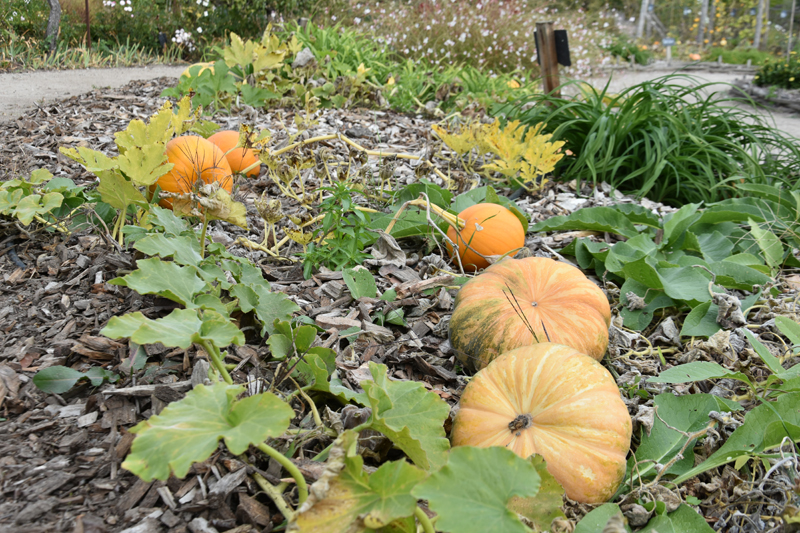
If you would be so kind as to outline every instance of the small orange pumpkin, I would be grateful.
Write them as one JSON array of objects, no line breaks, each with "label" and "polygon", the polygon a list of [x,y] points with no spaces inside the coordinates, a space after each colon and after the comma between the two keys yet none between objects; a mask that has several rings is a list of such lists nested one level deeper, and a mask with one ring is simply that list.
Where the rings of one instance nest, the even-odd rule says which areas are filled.
[{"label": "small orange pumpkin", "polygon": [[568,497],[579,502],[600,503],[612,498],[626,472],[626,455],[630,446],[632,422],[614,379],[606,369],[593,359],[569,347],[551,343],[541,343],[516,349],[502,355],[474,376],[463,392],[451,432],[452,446],[504,446],[525,459],[536,452],[544,457],[548,470],[564,488]]},{"label": "small orange pumpkin", "polygon": [[[472,271],[488,267],[490,263],[486,258],[492,256],[498,257],[507,254],[513,256],[525,243],[525,232],[521,222],[511,211],[501,205],[490,203],[479,203],[465,209],[457,215],[467,223],[458,233],[452,225],[447,232],[449,239],[457,244],[462,264],[465,270]],[[457,264],[452,246],[447,242],[447,250],[453,261]]]},{"label": "small orange pumpkin", "polygon": [[[238,173],[251,166],[259,160],[253,150],[248,148],[235,148],[239,139],[239,132],[231,130],[224,130],[211,135],[208,139],[211,143],[215,144],[224,154],[233,172]],[[260,166],[256,166],[246,173],[247,177],[257,177],[260,171]]]},{"label": "small orange pumpkin", "polygon": [[[232,171],[223,153],[216,145],[201,137],[188,135],[184,135],[170,140],[166,146],[166,154],[169,162],[174,165],[171,171],[160,178],[149,190],[152,195],[157,185],[163,191],[175,193],[184,193],[192,191],[196,181],[201,180],[206,183],[218,182],[222,188],[231,193],[233,189]],[[159,203],[162,208],[172,208],[172,198],[162,198]]]},{"label": "small orange pumpkin", "polygon": [[459,290],[449,325],[449,338],[459,360],[470,369],[479,370],[501,354],[519,347],[534,344],[536,341],[528,326],[534,331],[539,341],[543,342],[549,338],[553,342],[570,346],[598,360],[602,359],[607,347],[611,313],[606,295],[576,267],[547,258],[531,257],[522,259],[505,258],[469,281]]}]

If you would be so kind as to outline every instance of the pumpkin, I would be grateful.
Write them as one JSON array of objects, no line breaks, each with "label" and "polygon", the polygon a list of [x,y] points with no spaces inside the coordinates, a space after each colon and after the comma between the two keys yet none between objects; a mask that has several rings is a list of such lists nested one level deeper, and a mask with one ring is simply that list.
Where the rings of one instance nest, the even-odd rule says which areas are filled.
[{"label": "pumpkin", "polygon": [[[461,262],[465,270],[473,271],[488,267],[490,263],[485,257],[509,255],[513,256],[525,243],[525,232],[521,222],[511,211],[501,205],[490,203],[479,203],[465,209],[459,213],[458,217],[466,222],[464,228],[457,232],[455,227],[451,226],[447,231],[447,235],[451,241],[457,244]],[[459,265],[454,255],[453,247],[447,242],[447,250],[455,264]]]},{"label": "pumpkin", "polygon": [[[231,130],[224,130],[216,133],[209,137],[207,140],[216,145],[224,154],[231,168],[234,173],[239,173],[260,160],[251,149],[242,147],[236,148],[239,138],[239,132]],[[256,166],[245,174],[249,177],[257,177],[260,171],[260,166]]]},{"label": "pumpkin", "polygon": [[[157,182],[149,188],[152,195],[157,185],[163,191],[175,193],[184,193],[192,191],[196,182],[200,179],[206,183],[218,182],[222,188],[232,193],[233,184],[231,168],[224,156],[223,152],[215,145],[202,137],[186,135],[171,139],[166,146],[166,154],[169,162],[174,165],[170,172],[160,177]],[[172,208],[172,198],[162,198],[158,204],[163,207]]]},{"label": "pumpkin", "polygon": [[604,293],[576,267],[547,258],[531,257],[522,259],[505,258],[464,284],[457,295],[449,326],[449,338],[457,356],[467,368],[478,371],[499,355],[516,348],[548,340],[570,346],[598,360],[602,359],[607,347],[611,313],[608,300]]},{"label": "pumpkin", "polygon": [[568,346],[545,342],[512,350],[502,355],[474,376],[463,392],[451,432],[452,446],[504,446],[525,459],[536,452],[546,460],[547,469],[564,488],[568,497],[579,502],[598,503],[606,501],[613,496],[625,474],[627,452],[630,446],[632,422],[614,379],[606,369],[593,359]]}]

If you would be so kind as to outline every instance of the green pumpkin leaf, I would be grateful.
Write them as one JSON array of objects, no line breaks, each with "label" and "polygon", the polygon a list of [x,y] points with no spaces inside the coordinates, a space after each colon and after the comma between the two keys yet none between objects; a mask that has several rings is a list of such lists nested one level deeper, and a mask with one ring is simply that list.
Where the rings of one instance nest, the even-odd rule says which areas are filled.
[{"label": "green pumpkin leaf", "polygon": [[729,370],[714,362],[704,361],[698,361],[679,365],[664,371],[654,378],[648,378],[647,381],[653,383],[666,383],[670,384],[683,383],[690,383],[712,379],[729,378],[741,381],[752,387],[752,383],[746,375],[740,372],[736,372]]},{"label": "green pumpkin leaf", "polygon": [[270,437],[279,436],[287,429],[294,412],[286,403],[269,392],[235,400],[246,389],[242,386],[232,386],[219,382],[209,387],[200,384],[179,401],[169,404],[161,413],[135,426],[130,432],[136,434],[129,455],[121,466],[148,482],[154,479],[166,480],[172,474],[179,478],[185,477],[193,463],[206,460],[217,448],[219,439],[223,439],[230,452],[236,455],[243,453],[252,444],[258,444]]},{"label": "green pumpkin leaf", "polygon": [[384,463],[373,474],[367,474],[363,469],[363,458],[356,453],[357,434],[349,431],[342,435],[332,451],[323,477],[312,490],[313,495],[290,524],[290,529],[297,532],[330,533],[356,533],[370,531],[389,525],[395,520],[413,515],[417,502],[410,490],[427,476],[424,471],[402,460]]},{"label": "green pumpkin leaf", "polygon": [[198,315],[198,311],[193,309],[176,309],[165,317],[153,320],[138,312],[112,317],[100,333],[113,339],[128,338],[139,344],[154,344],[159,342],[168,347],[188,348],[192,343],[206,340],[211,341],[219,348],[232,344],[243,345],[245,340],[242,332],[225,317],[212,310],[202,311],[202,320]]},{"label": "green pumpkin leaf", "polygon": [[[715,396],[708,394],[693,394],[678,397],[669,392],[655,397],[654,402],[660,418],[656,418],[652,429],[649,435],[642,432],[640,444],[628,462],[628,471],[625,477],[626,484],[632,480],[635,486],[639,481],[653,477],[656,473],[656,464],[666,464],[677,454],[686,442],[686,436],[666,426],[662,419],[672,427],[687,433],[697,432],[709,423],[708,414],[712,411],[731,411],[731,406],[724,404]],[[684,452],[684,459],[678,461],[669,469],[668,474],[682,474],[690,469],[694,463],[693,447],[691,443]]]},{"label": "green pumpkin leaf", "polygon": [[427,391],[421,383],[409,381],[390,381],[387,376],[387,366],[370,363],[369,368],[374,381],[362,381],[360,384],[366,393],[373,411],[371,428],[384,434],[398,447],[405,452],[416,465],[426,470],[434,470],[445,463],[449,443],[445,435],[443,424],[450,410],[447,404],[435,393]]},{"label": "green pumpkin leaf", "polygon": [[762,229],[758,222],[754,221],[752,218],[747,221],[750,226],[750,232],[759,247],[767,265],[774,270],[778,269],[783,261],[783,246],[780,240],[775,234],[768,230]]},{"label": "green pumpkin leaf", "polygon": [[173,257],[177,264],[187,266],[187,265],[196,266],[202,261],[199,251],[200,247],[197,239],[187,236],[173,237],[169,237],[164,234],[158,233],[156,234],[151,234],[136,241],[134,248],[149,256],[165,258]]},{"label": "green pumpkin leaf", "polygon": [[524,497],[516,496],[512,497],[509,508],[527,518],[537,528],[542,531],[547,531],[555,518],[566,517],[561,509],[563,502],[564,489],[548,471],[543,457],[539,455],[533,455],[529,459],[541,479],[540,488],[535,497]]},{"label": "green pumpkin leaf", "polygon": [[[631,530],[618,505],[611,503],[606,503],[594,509],[585,515],[580,521],[575,528],[574,533],[596,533],[605,531],[605,528],[612,519],[617,520],[623,527],[625,532],[630,532]],[[613,532],[618,533],[618,529],[614,529]]]},{"label": "green pumpkin leaf", "polygon": [[[328,393],[338,398],[343,404],[354,400],[362,405],[368,405],[369,401],[365,394],[355,392],[344,386],[338,376],[335,364],[335,351],[321,347],[315,347],[310,349],[302,361],[298,362],[296,369],[301,382],[310,386],[309,390],[313,390]],[[285,337],[281,335],[271,335],[269,341],[276,337]]]},{"label": "green pumpkin leaf", "polygon": [[147,201],[138,189],[129,181],[116,171],[103,171],[98,174],[100,182],[96,190],[100,193],[102,201],[121,211],[123,216],[129,205],[134,204],[146,205]]},{"label": "green pumpkin leaf", "polygon": [[300,307],[288,298],[285,294],[278,292],[270,292],[266,281],[262,279],[262,283],[257,285],[251,285],[251,288],[258,298],[258,303],[255,307],[254,310],[258,319],[262,324],[262,335],[274,333],[274,323],[276,319],[283,320],[287,320],[291,319],[293,313],[301,311]]},{"label": "green pumpkin leaf", "polygon": [[419,498],[428,500],[429,507],[439,515],[435,528],[442,532],[460,533],[470,531],[501,531],[505,533],[524,533],[530,531],[509,507],[514,497],[529,498],[536,496],[540,488],[540,478],[535,467],[527,460],[521,458],[508,449],[500,447],[479,448],[464,446],[451,449],[447,464],[413,489],[412,493]]},{"label": "green pumpkin leaf", "polygon": [[686,504],[681,504],[678,509],[670,513],[658,514],[652,518],[644,528],[638,531],[640,533],[682,533],[686,532],[699,533],[713,533],[714,530],[709,526],[703,516]]},{"label": "green pumpkin leaf", "polygon": [[586,230],[612,233],[630,238],[636,237],[640,233],[629,219],[624,214],[614,207],[594,207],[580,209],[567,216],[554,216],[530,226],[530,232],[573,230]]},{"label": "green pumpkin leaf", "polygon": [[123,277],[110,280],[110,284],[126,286],[141,294],[157,294],[191,308],[195,296],[208,288],[208,284],[198,277],[195,270],[189,267],[180,267],[176,263],[164,261],[156,257],[137,261],[137,270]]}]

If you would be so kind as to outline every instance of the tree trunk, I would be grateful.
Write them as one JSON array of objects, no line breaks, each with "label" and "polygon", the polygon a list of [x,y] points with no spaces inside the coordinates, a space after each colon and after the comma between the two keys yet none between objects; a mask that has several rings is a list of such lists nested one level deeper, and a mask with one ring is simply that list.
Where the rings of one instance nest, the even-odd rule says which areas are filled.
[{"label": "tree trunk", "polygon": [[59,0],[48,0],[50,11],[46,32],[46,38],[49,42],[50,55],[55,51],[59,30],[61,14],[62,12]]},{"label": "tree trunk", "polygon": [[637,39],[641,39],[643,37],[645,28],[645,19],[646,19],[649,0],[642,0],[641,4],[640,15],[638,21],[636,36]]},{"label": "tree trunk", "polygon": [[764,14],[765,0],[760,0],[758,4],[756,23],[755,34],[754,38],[753,47],[760,50],[761,45],[762,27]]},{"label": "tree trunk", "polygon": [[708,21],[709,5],[709,0],[702,0],[701,13],[699,19],[697,40],[697,44],[702,48],[704,47],[706,29]]}]

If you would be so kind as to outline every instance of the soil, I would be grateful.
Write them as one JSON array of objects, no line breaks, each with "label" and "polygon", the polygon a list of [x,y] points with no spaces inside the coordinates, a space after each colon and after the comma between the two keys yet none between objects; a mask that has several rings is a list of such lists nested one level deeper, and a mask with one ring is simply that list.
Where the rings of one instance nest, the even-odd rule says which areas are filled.
[{"label": "soil", "polygon": [[[154,319],[169,312],[175,305],[107,282],[132,270],[141,255],[117,248],[100,228],[66,235],[4,219],[0,221],[0,532],[105,532],[232,533],[271,532],[284,519],[242,469],[277,481],[281,476],[280,466],[255,452],[245,454],[249,466],[221,446],[208,460],[194,465],[186,478],[146,483],[120,467],[134,440],[128,429],[182,397],[195,365],[205,356],[194,348],[172,350],[159,345],[147,346],[148,369],[94,389],[87,382],[63,394],[45,394],[32,383],[37,370],[62,364],[83,371],[99,365],[116,372],[130,349],[129,343],[113,341],[98,334],[110,317],[137,310]],[[345,385],[357,390],[370,360],[388,365],[392,379],[419,381],[454,407],[465,384],[446,334],[455,295],[452,276],[436,274],[445,264],[438,249],[404,244],[402,260],[393,255],[371,264],[381,292],[395,286],[399,297],[390,307],[403,309],[407,326],[373,324],[369,313],[389,303],[352,300],[339,273],[323,269],[306,281],[299,265],[274,262],[233,242],[242,235],[260,243],[264,226],[253,205],[263,194],[277,198],[281,193],[263,168],[261,176],[242,182],[235,196],[247,206],[249,231],[220,222],[211,225],[210,237],[259,265],[272,290],[284,292],[323,330],[322,343],[338,351],[336,364]],[[180,67],[163,77],[123,84],[120,72],[110,82],[107,71],[0,74],[0,112],[15,118],[0,124],[0,180],[24,176],[39,167],[84,186],[92,185],[95,177],[57,151],[60,146],[85,146],[115,155],[114,135],[135,118],[147,118],[161,106],[160,91],[173,84]],[[309,137],[341,131],[369,149],[423,154],[431,150],[430,120],[387,112],[360,110],[324,110],[308,132]],[[711,525],[724,529],[739,514],[764,517],[760,531],[778,531],[780,514],[787,505],[791,487],[781,484],[769,495],[743,490],[738,471],[727,467],[704,475],[703,483],[685,484],[681,493],[704,502],[696,508]],[[535,197],[525,196],[516,201],[534,222],[585,206],[610,204],[612,193],[606,189],[576,191],[565,183]],[[629,359],[626,354],[656,342],[615,329],[607,362],[626,384],[661,372],[657,359]],[[277,369],[262,338],[248,335],[247,344],[231,350],[227,361],[239,364],[232,374],[235,383],[264,383]],[[237,128],[240,121],[273,131],[275,147],[287,142],[286,124],[295,124],[292,110],[243,110],[213,118],[224,127]],[[394,191],[415,180],[416,167],[406,161],[372,162],[352,175],[365,176],[391,174]],[[566,235],[529,236],[522,253],[553,257],[552,250],[564,246]],[[652,403],[635,394],[625,400],[637,428]],[[331,443],[323,436],[303,443],[297,457],[311,457]],[[352,165],[362,164],[345,146],[331,142],[324,149]],[[339,332],[355,324],[370,332],[351,345],[339,339]],[[308,428],[308,407],[295,401],[295,428]],[[590,509],[567,501],[566,514],[573,524]],[[35,90],[8,89],[13,76],[15,86],[36,78]],[[298,203],[285,202],[284,209],[296,215],[309,215]],[[384,442],[371,451],[380,461],[391,447]],[[643,199],[648,208],[665,213],[675,210]],[[74,80],[65,86],[50,85],[64,74]],[[320,469],[303,469],[309,482],[315,481]],[[11,106],[1,97],[14,91],[17,98]],[[454,171],[452,176],[463,188],[469,185]],[[760,484],[761,470],[747,483]],[[720,427],[720,439],[728,438],[728,430]],[[633,202],[630,198],[615,196],[614,201]],[[76,83],[89,83],[83,93]]]}]

